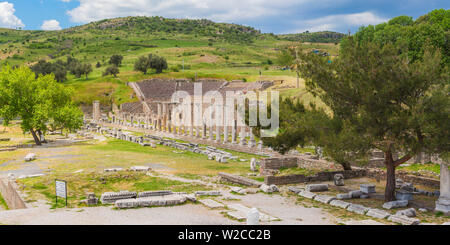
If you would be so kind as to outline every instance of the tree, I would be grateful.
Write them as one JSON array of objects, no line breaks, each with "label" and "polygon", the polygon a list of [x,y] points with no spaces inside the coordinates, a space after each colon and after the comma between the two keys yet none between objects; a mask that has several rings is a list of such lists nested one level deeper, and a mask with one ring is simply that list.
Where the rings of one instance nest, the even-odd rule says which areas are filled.
[{"label": "tree", "polygon": [[100,68],[102,66],[100,62],[97,62],[96,67],[96,68]]},{"label": "tree", "polygon": [[71,66],[71,74],[72,74],[77,78],[82,78],[80,77],[84,75],[88,80],[88,76],[93,70],[92,65],[88,63],[75,63],[74,63],[72,68]]},{"label": "tree", "polygon": [[166,59],[156,55],[150,54],[146,57],[147,56],[142,56],[138,58],[134,65],[134,70],[143,72],[145,74],[147,73],[148,69],[155,69],[156,73],[162,73],[163,69],[168,69],[168,65]]},{"label": "tree", "polygon": [[83,122],[83,115],[80,109],[74,105],[71,99],[72,90],[56,82],[53,75],[41,75],[36,78],[32,70],[26,67],[12,68],[8,66],[3,66],[0,72],[0,117],[2,117],[5,125],[9,125],[10,121],[18,117],[21,119],[21,127],[24,132],[30,132],[37,145],[42,145],[37,135],[44,134],[49,129],[65,129],[71,131],[75,130],[81,127]]},{"label": "tree", "polygon": [[144,56],[140,56],[136,62],[135,62],[134,66],[134,70],[137,71],[143,72],[145,75],[147,72],[147,71],[150,67],[150,63],[148,57]]},{"label": "tree", "polygon": [[43,75],[54,74],[55,78],[58,82],[61,82],[66,81],[67,71],[64,64],[60,61],[55,63],[48,62],[44,60],[39,60],[35,65],[31,66],[31,68],[35,73],[37,78],[39,75]]},{"label": "tree", "polygon": [[149,57],[150,63],[150,68],[152,68],[156,70],[156,73],[162,73],[163,70],[168,68],[168,65],[166,59],[162,57],[155,55],[151,55],[150,53]]},{"label": "tree", "polygon": [[[422,58],[411,61],[407,55],[409,50],[403,46],[390,43],[383,45],[372,42],[358,42],[352,36],[343,41],[340,52],[340,56],[330,63],[327,58],[304,52],[300,52],[298,69],[305,80],[308,90],[318,97],[329,107],[332,112],[330,119],[336,118],[344,123],[346,129],[366,139],[367,149],[378,149],[384,152],[385,158],[384,163],[387,169],[387,179],[385,197],[386,202],[395,200],[395,168],[412,158],[417,153],[423,151],[431,153],[447,153],[450,149],[449,139],[450,99],[446,94],[450,92],[448,83],[449,75],[448,66],[441,66],[441,55],[440,50],[430,46],[426,47]],[[352,151],[351,147],[340,145],[342,151]],[[394,159],[393,155],[398,152],[403,153],[399,159]]]},{"label": "tree", "polygon": [[109,64],[112,64],[118,67],[120,67],[122,63],[123,57],[124,56],[115,54],[110,57]]},{"label": "tree", "polygon": [[117,73],[118,75],[119,73],[120,72],[118,67],[114,65],[113,66],[107,67],[104,73],[103,72],[103,76],[112,75],[115,77],[117,77]]}]

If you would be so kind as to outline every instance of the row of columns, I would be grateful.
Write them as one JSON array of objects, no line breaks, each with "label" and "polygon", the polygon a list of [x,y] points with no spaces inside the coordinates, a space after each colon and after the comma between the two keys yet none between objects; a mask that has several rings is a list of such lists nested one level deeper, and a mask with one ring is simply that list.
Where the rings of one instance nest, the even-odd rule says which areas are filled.
[{"label": "row of columns", "polygon": [[187,125],[182,124],[177,127],[173,123],[172,113],[174,109],[175,103],[157,102],[157,111],[153,117],[147,116],[140,116],[128,115],[124,113],[121,115],[113,115],[111,122],[114,124],[119,125],[136,127],[135,123],[136,119],[138,123],[138,127],[163,132],[171,133],[182,136],[188,136],[213,141],[217,143],[230,144],[234,144],[242,146],[247,146],[250,148],[257,147],[262,149],[262,142],[256,142],[255,137],[250,127],[244,126],[237,126],[237,120],[233,121],[232,126],[208,126],[204,122],[202,126]]}]

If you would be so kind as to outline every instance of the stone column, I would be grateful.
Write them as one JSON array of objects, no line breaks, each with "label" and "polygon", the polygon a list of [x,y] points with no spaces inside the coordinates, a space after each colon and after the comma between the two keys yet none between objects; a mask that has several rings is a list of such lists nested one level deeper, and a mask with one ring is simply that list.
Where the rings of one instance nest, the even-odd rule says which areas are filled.
[{"label": "stone column", "polygon": [[93,104],[93,121],[95,122],[99,122],[101,118],[100,106],[100,102],[98,101],[94,101]]},{"label": "stone column", "polygon": [[441,163],[440,182],[440,196],[438,200],[437,202],[436,200],[436,206],[435,211],[440,211],[448,215],[450,215],[450,174],[449,165],[445,164],[446,163]]},{"label": "stone column", "polygon": [[223,142],[224,144],[228,143],[228,126],[226,123],[224,126],[224,134],[223,132],[224,138]]},{"label": "stone column", "polygon": [[219,143],[220,143],[221,137],[221,133],[220,126],[216,125],[216,142]]},{"label": "stone column", "polygon": [[239,143],[241,146],[246,145],[246,138],[245,140],[246,134],[245,128],[243,125],[240,130],[240,139]]},{"label": "stone column", "polygon": [[236,144],[236,140],[237,132],[236,127],[237,129],[237,122],[235,119],[232,126],[232,142],[230,143],[235,144]]},{"label": "stone column", "polygon": [[254,135],[251,128],[250,129],[250,133],[249,131],[250,135],[250,139],[248,144],[249,148],[252,148],[256,146],[256,143]]},{"label": "stone column", "polygon": [[209,126],[209,140],[213,140],[213,126]]},{"label": "stone column", "polygon": [[204,139],[206,139],[206,130],[207,132],[206,128],[206,124],[205,123],[203,124],[202,137]]}]

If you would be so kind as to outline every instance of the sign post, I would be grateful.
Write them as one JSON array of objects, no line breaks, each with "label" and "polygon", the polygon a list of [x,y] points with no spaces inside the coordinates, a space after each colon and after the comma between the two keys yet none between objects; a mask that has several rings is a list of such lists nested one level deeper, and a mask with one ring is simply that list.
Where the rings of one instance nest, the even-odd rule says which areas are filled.
[{"label": "sign post", "polygon": [[57,206],[58,197],[65,198],[66,202],[66,208],[67,206],[67,182],[63,180],[57,180],[56,178],[55,183],[56,204]]}]

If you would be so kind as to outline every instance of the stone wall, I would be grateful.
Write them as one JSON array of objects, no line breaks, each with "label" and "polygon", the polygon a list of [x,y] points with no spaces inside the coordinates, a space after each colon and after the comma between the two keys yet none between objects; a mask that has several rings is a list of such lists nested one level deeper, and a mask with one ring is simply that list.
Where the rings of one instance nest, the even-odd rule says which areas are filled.
[{"label": "stone wall", "polygon": [[0,191],[3,197],[9,208],[10,209],[25,209],[26,207],[25,203],[24,202],[15,189],[10,181],[6,180],[0,179]]},{"label": "stone wall", "polygon": [[[402,179],[403,181],[408,182],[415,184],[422,185],[434,188],[439,189],[440,185],[440,180],[438,179],[434,179],[421,176],[411,175],[404,171],[398,170],[396,172],[396,178]],[[366,168],[366,173],[367,177],[368,177],[381,180],[386,180],[386,171],[381,169],[369,168],[367,170]]]},{"label": "stone wall", "polygon": [[262,169],[266,169],[277,170],[282,168],[286,168],[297,167],[298,165],[298,159],[295,157],[292,157],[288,158],[269,158],[261,160],[261,165],[260,165]]},{"label": "stone wall", "polygon": [[356,178],[362,177],[366,175],[366,171],[363,169],[355,169],[353,170],[338,171],[324,172],[320,172],[315,175],[311,176],[299,175],[274,176],[265,176],[265,185],[271,185],[273,184],[278,185],[293,184],[302,183],[306,183],[320,181],[318,182],[329,181],[333,181],[334,175],[339,174],[344,174],[345,179]]}]

